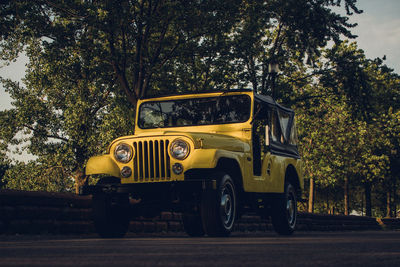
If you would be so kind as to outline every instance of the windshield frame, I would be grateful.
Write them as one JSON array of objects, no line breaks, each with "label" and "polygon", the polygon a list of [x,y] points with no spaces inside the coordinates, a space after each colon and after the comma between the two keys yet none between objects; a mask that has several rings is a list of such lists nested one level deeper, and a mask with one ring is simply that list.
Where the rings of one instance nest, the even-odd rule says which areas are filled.
[{"label": "windshield frame", "polygon": [[[252,116],[252,108],[253,102],[252,98],[249,94],[243,93],[238,93],[230,94],[226,92],[216,95],[203,95],[199,96],[195,95],[191,95],[186,97],[179,97],[175,98],[169,97],[165,99],[161,99],[146,101],[139,104],[136,121],[136,125],[139,129],[143,130],[162,129],[173,128],[190,127],[211,126],[218,125],[237,124],[244,123],[250,120]],[[249,104],[248,111],[246,119],[239,121],[228,122],[208,123],[203,124],[183,125],[161,126],[149,127],[141,127],[140,118],[142,110],[142,106],[145,104],[158,103],[162,102],[185,101],[205,99],[212,99],[212,98],[216,99],[226,97],[234,97],[241,96],[247,98]]]}]

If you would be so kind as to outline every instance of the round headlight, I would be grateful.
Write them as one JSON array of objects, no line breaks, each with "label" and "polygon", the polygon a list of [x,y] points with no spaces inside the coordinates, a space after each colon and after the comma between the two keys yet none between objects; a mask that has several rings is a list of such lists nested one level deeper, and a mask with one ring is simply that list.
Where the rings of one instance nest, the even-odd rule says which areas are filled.
[{"label": "round headlight", "polygon": [[172,157],[176,159],[181,160],[185,159],[188,155],[190,151],[188,143],[180,139],[177,139],[173,141],[170,146],[170,153]]},{"label": "round headlight", "polygon": [[130,161],[132,157],[133,153],[132,149],[129,145],[125,144],[122,143],[122,144],[117,145],[115,149],[114,154],[116,160],[122,163],[126,163]]}]

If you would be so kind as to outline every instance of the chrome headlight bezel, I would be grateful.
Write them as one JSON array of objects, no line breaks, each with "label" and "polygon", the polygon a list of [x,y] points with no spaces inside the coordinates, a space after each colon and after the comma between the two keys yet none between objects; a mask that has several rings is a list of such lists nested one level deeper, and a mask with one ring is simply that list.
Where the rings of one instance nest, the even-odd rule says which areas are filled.
[{"label": "chrome headlight bezel", "polygon": [[183,160],[187,158],[190,153],[190,146],[187,142],[182,139],[175,139],[175,140],[171,142],[169,150],[170,156],[178,160]]},{"label": "chrome headlight bezel", "polygon": [[134,154],[133,148],[129,145],[125,143],[121,143],[117,145],[114,150],[114,157],[118,162],[123,163],[128,163],[133,157],[133,152]]}]

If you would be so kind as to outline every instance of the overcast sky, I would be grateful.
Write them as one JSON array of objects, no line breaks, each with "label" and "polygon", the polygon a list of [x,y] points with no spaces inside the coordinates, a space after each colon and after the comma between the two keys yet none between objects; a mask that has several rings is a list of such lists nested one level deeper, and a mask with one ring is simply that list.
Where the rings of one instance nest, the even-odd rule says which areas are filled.
[{"label": "overcast sky", "polygon": [[367,58],[372,58],[387,56],[386,64],[400,74],[400,0],[357,0],[357,6],[365,12],[359,15],[354,15],[350,18],[352,22],[357,22],[358,26],[351,31],[358,36],[357,41],[359,48],[364,49]]},{"label": "overcast sky", "polygon": [[[357,22],[358,26],[351,31],[358,36],[357,41],[359,47],[365,51],[367,58],[372,58],[387,56],[386,64],[400,74],[400,0],[357,0],[357,6],[364,11],[361,15],[354,14],[351,18],[351,22]],[[27,59],[21,56],[19,60],[9,66],[0,68],[0,76],[6,77],[15,80],[19,80],[24,76],[25,66]],[[11,99],[0,84],[0,110],[11,108]],[[0,67],[4,65],[0,63]]]}]

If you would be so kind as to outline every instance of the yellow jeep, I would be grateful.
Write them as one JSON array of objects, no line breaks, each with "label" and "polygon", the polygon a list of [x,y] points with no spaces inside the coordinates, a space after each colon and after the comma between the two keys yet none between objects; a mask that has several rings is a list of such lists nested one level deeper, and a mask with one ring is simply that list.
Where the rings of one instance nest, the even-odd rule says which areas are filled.
[{"label": "yellow jeep", "polygon": [[297,147],[297,136],[293,111],[278,104],[269,96],[259,95],[250,90],[231,90],[218,92],[169,96],[139,100],[137,108],[135,135],[120,137],[111,143],[106,154],[90,158],[86,167],[86,175],[102,174],[103,178],[95,185],[86,185],[81,188],[81,194],[93,194],[94,226],[101,237],[121,237],[127,232],[131,216],[153,216],[162,211],[171,210],[182,212],[182,220],[185,231],[191,236],[228,236],[239,216],[247,212],[256,212],[264,218],[271,216],[273,226],[277,233],[284,235],[292,234],[295,228],[297,212],[297,202],[301,196],[303,188],[302,165]]}]

